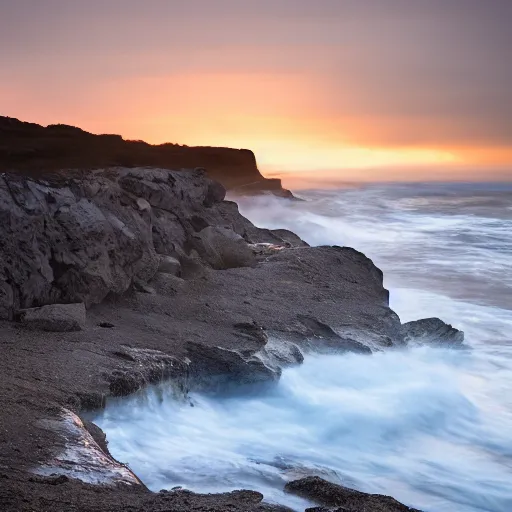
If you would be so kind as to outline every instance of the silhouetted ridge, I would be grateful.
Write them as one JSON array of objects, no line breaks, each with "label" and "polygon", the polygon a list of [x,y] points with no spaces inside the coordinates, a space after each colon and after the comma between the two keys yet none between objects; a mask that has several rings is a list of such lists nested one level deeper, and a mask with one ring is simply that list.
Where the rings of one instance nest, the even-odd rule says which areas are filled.
[{"label": "silhouetted ridge", "polygon": [[229,190],[236,190],[248,194],[258,193],[267,191],[291,198],[291,193],[283,189],[279,179],[265,179],[258,170],[255,155],[251,150],[219,147],[193,147],[169,143],[154,145],[141,141],[124,140],[120,135],[112,134],[95,135],[76,127],[63,124],[54,124],[46,127],[12,118],[0,116],[0,172],[15,171],[35,177],[51,174],[56,171],[72,169],[86,170],[109,167],[153,167],[177,170],[184,169],[204,168],[212,179],[219,181]]}]

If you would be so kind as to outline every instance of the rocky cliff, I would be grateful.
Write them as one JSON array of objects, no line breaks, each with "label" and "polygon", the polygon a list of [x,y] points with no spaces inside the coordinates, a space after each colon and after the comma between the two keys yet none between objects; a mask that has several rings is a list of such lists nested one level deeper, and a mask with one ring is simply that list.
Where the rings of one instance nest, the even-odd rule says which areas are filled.
[{"label": "rocky cliff", "polygon": [[[423,336],[434,324],[437,341],[448,333],[453,339],[454,331],[430,320],[414,326],[402,326],[397,315],[390,309],[381,271],[364,255],[348,247],[310,247],[290,231],[259,229],[239,213],[237,204],[224,200],[225,188],[201,171],[182,172],[158,168],[115,167],[97,170],[31,174],[7,172],[0,177],[0,349],[0,509],[5,510],[148,511],[185,510],[282,511],[282,507],[261,503],[262,494],[244,491],[211,497],[184,492],[150,494],[130,471],[110,457],[100,430],[78,418],[84,410],[103,407],[107,397],[131,394],[150,383],[169,380],[183,398],[191,389],[267,385],[279,379],[283,367],[300,363],[309,351],[335,353],[355,352],[368,354],[404,343],[404,336]],[[354,508],[349,510],[396,510],[379,504],[374,508]]]},{"label": "rocky cliff", "polygon": [[0,172],[15,171],[38,177],[43,172],[74,169],[89,170],[116,166],[131,167],[154,167],[168,169],[193,169],[199,167],[205,168],[211,178],[220,182],[229,190],[236,190],[248,194],[267,191],[278,195],[291,196],[289,192],[282,189],[280,179],[265,179],[258,170],[254,153],[250,150],[215,147],[191,147],[174,144],[151,145],[141,141],[124,140],[120,135],[94,135],[75,127],[59,124],[46,127],[31,123],[22,122],[16,119],[0,116]]}]

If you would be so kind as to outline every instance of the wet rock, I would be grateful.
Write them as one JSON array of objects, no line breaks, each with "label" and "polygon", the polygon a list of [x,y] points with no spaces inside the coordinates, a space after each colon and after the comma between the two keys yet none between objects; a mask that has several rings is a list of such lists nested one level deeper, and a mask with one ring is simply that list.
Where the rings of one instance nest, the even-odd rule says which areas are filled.
[{"label": "wet rock", "polygon": [[159,267],[158,268],[158,272],[175,276],[179,276],[181,272],[181,265],[178,259],[171,256],[162,255],[160,261]]},{"label": "wet rock", "polygon": [[290,482],[286,484],[285,489],[287,492],[292,493],[330,508],[316,508],[316,510],[337,510],[355,512],[421,512],[416,509],[414,509],[402,504],[391,497],[383,495],[365,493],[338,485],[329,482],[319,477],[309,477],[302,479]]},{"label": "wet rock", "polygon": [[56,304],[22,310],[19,313],[19,319],[27,328],[52,332],[62,332],[79,331],[85,329],[86,319],[86,312],[84,303],[78,303],[76,304]]},{"label": "wet rock", "polygon": [[404,340],[407,344],[422,344],[448,346],[460,346],[464,340],[464,333],[439,319],[440,318],[427,318],[422,320],[413,321],[403,324],[401,329]]},{"label": "wet rock", "polygon": [[294,343],[284,339],[281,339],[271,336],[263,349],[258,352],[258,356],[264,361],[267,366],[274,368],[282,368],[302,364],[304,357],[299,347]]},{"label": "wet rock", "polygon": [[[255,245],[262,244],[269,244],[281,247],[291,248],[308,247],[310,246],[297,235],[285,229],[273,229],[275,230],[258,228],[248,221],[243,226],[242,233],[245,239],[250,243]],[[240,226],[237,232],[240,232]]]},{"label": "wet rock", "polygon": [[284,246],[267,243],[258,243],[256,244],[249,244],[249,247],[253,252],[256,256],[268,256],[273,254],[285,248]]},{"label": "wet rock", "polygon": [[270,368],[252,351],[243,355],[237,351],[215,346],[209,346],[196,342],[187,342],[187,351],[190,361],[190,369],[191,385],[201,388],[215,389],[215,387],[233,384],[238,386],[243,385],[261,383],[278,380],[281,372],[279,368]]},{"label": "wet rock", "polygon": [[126,396],[140,389],[145,385],[158,383],[164,380],[172,380],[175,386],[185,392],[188,378],[188,366],[186,362],[157,350],[134,348],[125,346],[122,350],[114,354],[125,362],[108,376],[110,392],[113,396]]},{"label": "wet rock", "polygon": [[273,229],[271,231],[273,235],[278,237],[285,242],[287,247],[309,247],[309,245],[296,234],[289,230],[283,229]]},{"label": "wet rock", "polygon": [[339,335],[328,325],[311,316],[303,315],[298,315],[298,319],[302,327],[302,331],[306,338],[304,346],[316,352],[334,352],[338,353],[343,352],[350,352],[370,354],[372,353],[371,349],[361,342],[345,337]]},{"label": "wet rock", "polygon": [[33,470],[35,474],[52,478],[51,485],[58,485],[68,482],[69,478],[77,479],[92,484],[99,484],[113,486],[122,483],[131,486],[143,486],[139,479],[125,466],[117,462],[103,451],[88,431],[79,417],[71,411],[63,408],[58,418],[41,421],[41,428],[58,432],[64,440],[63,450],[51,459]]},{"label": "wet rock", "polygon": [[197,233],[194,237],[194,246],[201,258],[209,264],[213,268],[219,270],[241,267],[254,267],[256,264],[256,260],[252,251],[244,239],[229,228],[217,227],[210,226]]}]

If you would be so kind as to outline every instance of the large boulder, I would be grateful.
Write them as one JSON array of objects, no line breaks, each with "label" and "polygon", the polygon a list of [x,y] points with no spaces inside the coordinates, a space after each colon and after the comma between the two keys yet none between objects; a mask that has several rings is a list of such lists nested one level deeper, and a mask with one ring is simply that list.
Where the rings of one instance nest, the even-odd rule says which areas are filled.
[{"label": "large boulder", "polygon": [[256,266],[256,259],[253,252],[245,240],[239,235],[229,228],[221,227],[208,226],[194,236],[194,246],[201,258],[205,261],[213,268],[219,270],[241,267],[252,267]]},{"label": "large boulder", "polygon": [[427,318],[422,320],[413,321],[403,324],[401,329],[404,339],[407,344],[423,344],[449,346],[460,346],[464,340],[464,333],[439,319],[440,318]]},{"label": "large boulder", "polygon": [[25,326],[31,329],[53,332],[60,332],[79,331],[85,329],[86,317],[86,312],[84,303],[77,303],[75,304],[56,304],[33,308],[26,309],[19,312],[19,319]]},{"label": "large boulder", "polygon": [[[287,483],[285,487],[286,491],[308,499],[321,505],[345,512],[419,512],[421,511],[409,507],[388,496],[376,494],[368,494],[339,485],[331,483],[319,477],[308,477]],[[316,508],[311,510],[325,511],[330,509]]]}]

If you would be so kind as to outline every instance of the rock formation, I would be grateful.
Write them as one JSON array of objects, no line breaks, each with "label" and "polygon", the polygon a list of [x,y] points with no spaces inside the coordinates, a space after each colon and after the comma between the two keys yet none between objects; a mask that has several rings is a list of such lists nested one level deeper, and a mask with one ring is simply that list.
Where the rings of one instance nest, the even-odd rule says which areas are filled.
[{"label": "rock formation", "polygon": [[319,504],[325,506],[312,508],[307,511],[314,512],[419,512],[419,510],[410,508],[400,503],[391,497],[382,495],[364,493],[335,484],[329,482],[319,477],[309,477],[302,479],[290,482],[285,486],[285,490],[311,500]]},{"label": "rock formation", "polygon": [[[235,203],[224,200],[225,188],[200,170],[184,172],[159,168],[111,167],[92,170],[43,173],[5,172],[0,178],[0,319],[2,351],[0,389],[0,488],[1,510],[125,510],[128,505],[134,510],[284,510],[261,502],[261,494],[243,491],[208,498],[183,491],[151,494],[140,484],[124,490],[117,479],[122,469],[114,460],[108,464],[114,489],[87,485],[76,480],[98,473],[102,439],[92,442],[75,420],[72,431],[61,428],[47,428],[88,409],[103,407],[107,397],[131,394],[146,385],[168,379],[182,396],[192,389],[228,385],[260,385],[278,380],[283,366],[302,363],[304,351],[369,353],[403,343],[414,330],[403,328],[397,315],[390,309],[381,271],[363,253],[344,247],[310,247],[290,231],[259,229],[241,215]],[[65,464],[73,444],[80,442],[93,446],[93,466],[81,451],[79,463]],[[10,157],[32,162],[30,153],[22,158],[15,147]],[[51,130],[73,135],[73,129],[54,126]],[[41,475],[41,468],[49,468],[60,477]],[[386,505],[381,511],[400,510]],[[81,133],[78,138],[95,137]]]},{"label": "rock formation", "polygon": [[404,337],[404,341],[409,344],[424,344],[442,346],[460,346],[464,340],[464,333],[448,324],[438,318],[428,318],[414,321],[403,324],[401,330]]},{"label": "rock formation", "polygon": [[65,169],[78,169],[87,170],[118,166],[127,167],[149,167],[169,169],[186,169],[205,168],[211,178],[223,184],[227,189],[249,195],[266,191],[282,197],[292,197],[291,193],[282,188],[280,179],[265,179],[258,170],[254,153],[250,150],[215,147],[191,147],[175,144],[150,145],[142,141],[124,140],[121,136],[108,134],[94,135],[75,127],[60,124],[45,127],[32,123],[22,122],[16,119],[0,116],[0,172],[17,171],[37,177],[50,172]]}]

